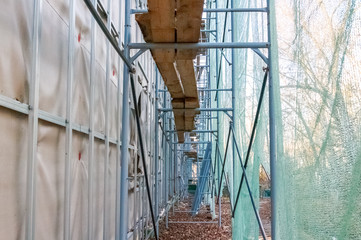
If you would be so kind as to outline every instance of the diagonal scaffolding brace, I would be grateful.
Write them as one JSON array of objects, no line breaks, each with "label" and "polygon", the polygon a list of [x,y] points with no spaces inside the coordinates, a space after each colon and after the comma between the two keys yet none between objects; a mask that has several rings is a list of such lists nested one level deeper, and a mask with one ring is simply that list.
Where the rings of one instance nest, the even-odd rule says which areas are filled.
[{"label": "diagonal scaffolding brace", "polygon": [[140,144],[141,156],[143,165],[144,173],[144,177],[146,185],[148,201],[152,219],[154,233],[156,240],[158,240],[158,236],[157,231],[156,222],[154,214],[152,201],[151,197],[150,188],[147,170],[145,158],[145,155],[143,141],[141,130],[140,122],[139,118],[138,105],[136,97],[135,87],[133,74],[130,74],[130,79],[132,95],[134,103],[136,119],[137,131],[139,139]]},{"label": "diagonal scaffolding brace", "polygon": [[255,204],[251,190],[249,184],[248,179],[246,174],[246,170],[241,157],[238,145],[236,141],[234,131],[232,126],[230,126],[232,133],[234,144],[236,148],[240,163],[242,168],[243,174],[246,184],[249,194],[253,209],[262,234],[264,240],[266,240],[266,236],[264,228]]},{"label": "diagonal scaffolding brace", "polygon": [[[247,165],[249,160],[250,154],[256,131],[256,129],[259,117],[262,104],[265,90],[266,85],[267,81],[268,72],[268,68],[266,68],[261,90],[256,113],[252,131],[250,141],[249,143],[244,167],[247,168]],[[237,207],[237,206],[241,190],[245,175],[243,172],[241,179],[236,198],[234,208],[232,212],[232,216],[233,218]]]}]

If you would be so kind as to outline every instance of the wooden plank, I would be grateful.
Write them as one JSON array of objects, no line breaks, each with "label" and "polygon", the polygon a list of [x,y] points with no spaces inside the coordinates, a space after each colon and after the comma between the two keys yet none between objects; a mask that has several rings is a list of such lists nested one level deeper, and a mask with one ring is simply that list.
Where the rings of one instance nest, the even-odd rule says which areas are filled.
[{"label": "wooden plank", "polygon": [[152,42],[153,40],[151,28],[151,20],[149,12],[144,14],[137,14],[136,13],[135,18],[138,24],[143,35],[145,43],[146,42]]},{"label": "wooden plank", "polygon": [[177,30],[177,42],[198,42],[200,34],[201,20],[203,10],[203,6],[204,0],[177,0],[177,8],[175,25]]},{"label": "wooden plank", "polygon": [[[202,21],[201,19],[203,10],[203,0],[177,0],[177,6],[176,19],[175,23],[177,32],[177,42],[198,42],[200,34],[200,30]],[[184,88],[185,102],[185,109],[199,108],[198,94],[194,69],[193,60],[197,54],[197,51],[193,50],[178,50],[176,57],[176,65]],[[185,130],[190,131],[194,129],[194,119],[196,114],[195,111],[191,111],[185,110]]]},{"label": "wooden plank", "polygon": [[[179,142],[184,142],[184,131],[190,131],[194,129],[194,117],[199,113],[193,109],[199,108],[198,92],[196,85],[196,81],[193,63],[192,59],[196,56],[198,50],[180,50],[176,51],[173,49],[157,49],[151,51],[154,59],[171,95],[176,128]],[[136,19],[144,36],[145,42],[198,42],[202,20],[201,20],[203,8],[203,0],[148,0],[148,13],[136,15]]]},{"label": "wooden plank", "polygon": [[174,118],[177,132],[178,131],[184,131],[184,123],[185,125],[184,116],[184,110],[182,109],[175,109],[173,110],[174,114]]},{"label": "wooden plank", "polygon": [[179,131],[177,132],[178,138],[178,142],[180,143],[184,143],[185,139],[184,136],[184,132],[183,131]]},{"label": "wooden plank", "polygon": [[163,63],[157,63],[157,66],[170,93],[172,98],[184,98],[183,87],[179,77],[179,75],[176,69],[175,68],[174,63],[169,63],[165,62]]},{"label": "wooden plank", "polygon": [[[142,14],[136,14],[136,19],[144,36],[145,41],[150,42],[175,42],[175,0],[148,0],[148,13]],[[173,98],[184,98],[183,86],[178,72],[174,65],[175,59],[175,49],[157,49],[151,51],[154,59],[172,97]]]},{"label": "wooden plank", "polygon": [[[201,16],[202,18],[203,6],[203,0],[177,0],[177,6],[176,19],[175,24],[177,32],[177,42],[193,43],[198,42],[200,35],[200,30],[202,21]],[[181,50],[177,52],[177,59],[182,60],[190,60],[194,59],[197,54],[198,50]]]},{"label": "wooden plank", "polygon": [[184,120],[185,118],[184,123],[185,121],[184,126],[184,130],[186,131],[190,131],[194,129],[195,126],[194,123],[195,114],[196,116],[195,110],[191,109],[186,109],[184,113]]},{"label": "wooden plank", "polygon": [[185,98],[185,107],[186,109],[190,109],[199,108],[199,102],[198,97],[194,98],[192,98],[188,97],[190,98]]},{"label": "wooden plank", "polygon": [[148,11],[150,15],[152,36],[153,36],[153,42],[175,42],[175,6],[176,8],[175,0],[148,0]]},{"label": "wooden plank", "polygon": [[182,98],[173,98],[172,101],[172,105],[173,109],[183,109],[185,108],[185,104],[184,100],[186,99]]},{"label": "wooden plank", "polygon": [[177,68],[182,80],[182,85],[187,87],[184,88],[184,93],[185,97],[190,97],[198,99],[198,94],[194,69],[193,62],[192,60],[178,60],[177,58],[176,63]]}]

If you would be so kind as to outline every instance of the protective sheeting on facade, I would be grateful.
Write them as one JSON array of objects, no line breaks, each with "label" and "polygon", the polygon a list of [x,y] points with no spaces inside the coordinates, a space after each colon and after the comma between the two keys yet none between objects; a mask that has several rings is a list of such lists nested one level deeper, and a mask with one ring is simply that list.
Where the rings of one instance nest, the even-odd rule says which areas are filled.
[{"label": "protective sheeting on facade", "polygon": [[[66,167],[66,129],[67,119],[68,63],[69,59],[68,52],[69,42],[73,47],[73,86],[71,106],[72,112],[70,121],[73,127],[71,142],[70,183],[70,238],[75,239],[84,239],[90,234],[95,240],[106,236],[110,239],[115,239],[116,213],[120,207],[116,206],[117,194],[117,171],[119,171],[119,151],[116,146],[120,143],[120,133],[123,127],[130,128],[129,171],[129,231],[134,231],[134,224],[139,222],[142,216],[146,216],[148,207],[145,200],[139,200],[144,194],[144,185],[142,185],[142,165],[139,160],[134,114],[134,103],[130,100],[131,110],[129,127],[118,124],[122,110],[122,104],[119,100],[122,95],[122,81],[123,63],[113,49],[107,50],[107,39],[96,24],[93,29],[95,33],[95,44],[92,50],[92,16],[83,1],[74,1],[75,9],[75,34],[69,39],[69,1],[39,1],[39,37],[37,59],[33,58],[36,54],[33,50],[34,1],[19,0],[2,2],[5,11],[0,12],[0,44],[1,48],[0,63],[0,89],[1,95],[0,128],[3,135],[0,146],[0,180],[0,227],[0,236],[4,236],[8,239],[21,239],[25,237],[28,208],[27,182],[29,158],[28,153],[29,138],[28,115],[33,106],[29,106],[32,76],[32,64],[36,61],[39,68],[36,77],[39,81],[39,120],[37,136],[34,176],[35,198],[33,219],[35,219],[34,239],[62,239],[64,235],[64,226]],[[152,92],[155,66],[149,53],[146,53],[136,61],[138,83],[136,88],[146,152],[152,153],[153,142],[151,127],[154,121],[154,91]],[[123,38],[124,18],[123,13],[124,3],[119,1],[102,2],[103,7],[111,11],[111,20],[121,39]],[[140,29],[133,28],[133,41],[140,40]],[[91,52],[95,50],[95,62],[92,70],[91,59]],[[90,151],[93,151],[92,166],[89,170]],[[89,139],[91,131],[94,135],[93,148]],[[93,127],[89,125],[91,112],[94,120]],[[150,155],[146,160],[151,169]],[[94,90],[92,97],[91,84]],[[136,25],[133,18],[132,25]]]}]

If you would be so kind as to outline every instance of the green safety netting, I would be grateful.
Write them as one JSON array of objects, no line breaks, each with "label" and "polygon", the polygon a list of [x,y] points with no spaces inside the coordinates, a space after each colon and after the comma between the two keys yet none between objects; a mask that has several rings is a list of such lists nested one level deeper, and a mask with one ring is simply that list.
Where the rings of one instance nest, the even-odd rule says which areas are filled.
[{"label": "green safety netting", "polygon": [[[271,55],[273,62],[273,77],[275,85],[275,96],[277,144],[276,185],[272,191],[276,207],[276,239],[361,239],[361,80],[361,2],[354,0],[281,0],[270,2],[276,14],[271,17],[273,51]],[[210,69],[212,88],[217,88],[217,71],[221,69],[218,88],[231,88],[232,66],[234,67],[235,110],[234,123],[237,140],[244,158],[246,154],[263,78],[262,68],[266,65],[252,50],[236,49],[232,58],[232,50],[224,48],[223,52],[214,50],[210,51]],[[225,29],[225,42],[231,41],[232,28],[235,41],[246,42],[267,41],[266,15],[261,13],[233,13],[235,24],[231,25],[231,14],[228,14],[225,27],[226,14],[218,14],[217,24],[213,21],[209,29],[218,29],[218,41],[222,42]],[[269,174],[270,170],[269,157],[268,93],[267,89],[247,171],[255,200],[259,197],[259,170],[261,163]],[[233,223],[233,239],[258,239],[259,231],[247,190],[244,184],[241,197]],[[235,197],[242,171],[238,161],[232,161],[232,147],[228,153],[226,173],[230,181],[231,199]],[[266,7],[266,1],[249,0],[245,1],[219,0],[215,3],[219,8],[234,7]],[[224,154],[230,118],[223,113],[212,113],[220,115],[219,130],[219,151]],[[227,108],[232,105],[232,92],[218,92],[218,98],[212,93],[213,107]],[[212,124],[216,126],[218,121],[214,120]],[[215,37],[211,37],[211,41],[216,41]]]},{"label": "green safety netting", "polygon": [[277,239],[361,239],[361,114],[360,84],[361,64],[361,2],[353,0],[303,1],[284,1],[277,3],[277,23],[279,50],[280,102],[277,103],[279,110],[277,115],[278,127],[278,136],[279,176],[277,184],[278,218],[278,225]]}]

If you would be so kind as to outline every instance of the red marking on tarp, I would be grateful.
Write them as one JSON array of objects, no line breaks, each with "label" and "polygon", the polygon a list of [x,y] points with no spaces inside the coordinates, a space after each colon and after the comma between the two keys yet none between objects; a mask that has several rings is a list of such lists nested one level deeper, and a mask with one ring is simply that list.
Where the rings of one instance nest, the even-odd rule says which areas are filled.
[{"label": "red marking on tarp", "polygon": [[81,38],[81,33],[79,33],[78,36],[78,42],[80,42]]},{"label": "red marking on tarp", "polygon": [[113,68],[113,77],[115,74],[115,70]]},{"label": "red marking on tarp", "polygon": [[78,159],[80,162],[81,158],[81,152],[79,152]]}]

